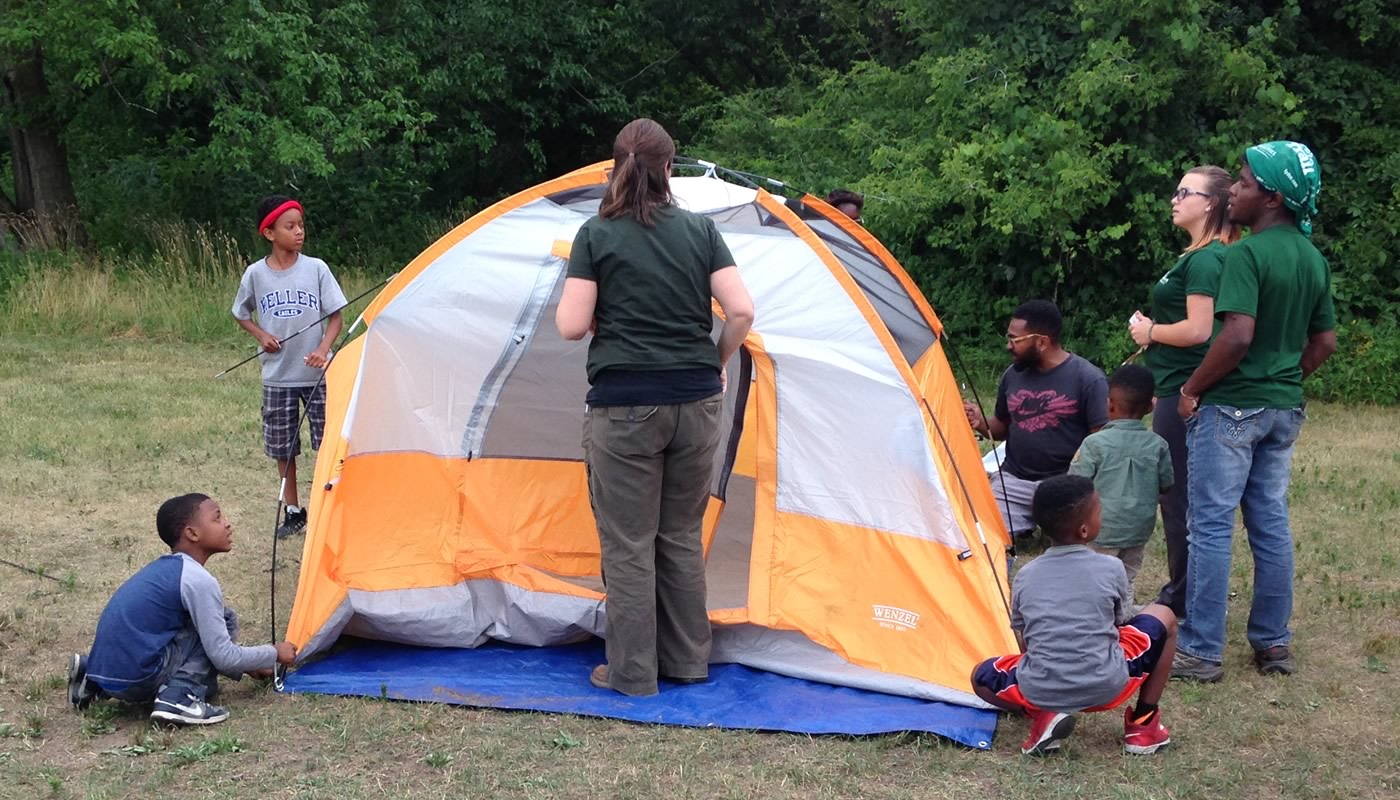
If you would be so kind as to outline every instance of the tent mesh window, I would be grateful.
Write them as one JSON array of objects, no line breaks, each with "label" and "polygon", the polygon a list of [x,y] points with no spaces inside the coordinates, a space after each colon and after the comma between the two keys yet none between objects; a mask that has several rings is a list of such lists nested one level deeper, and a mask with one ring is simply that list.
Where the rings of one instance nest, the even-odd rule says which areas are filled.
[{"label": "tent mesh window", "polygon": [[878,257],[836,225],[824,219],[808,220],[809,226],[828,246],[855,281],[887,327],[911,367],[938,338],[903,285]]}]

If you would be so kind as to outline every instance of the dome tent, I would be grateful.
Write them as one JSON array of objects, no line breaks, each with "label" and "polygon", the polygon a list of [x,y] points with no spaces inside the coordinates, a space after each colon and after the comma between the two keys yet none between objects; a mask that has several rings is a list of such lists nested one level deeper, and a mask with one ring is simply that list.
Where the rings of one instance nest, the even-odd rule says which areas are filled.
[{"label": "dome tent", "polygon": [[[978,706],[967,678],[977,660],[1015,650],[1007,613],[1006,536],[942,346],[937,316],[893,257],[861,227],[813,196],[791,201],[721,180],[710,174],[672,179],[677,204],[715,220],[755,301],[756,323],[733,363],[704,533],[710,618],[715,628],[713,659],[841,685]],[[427,646],[473,647],[490,640],[549,646],[602,634],[606,603],[581,447],[587,342],[563,341],[552,324],[575,232],[599,208],[610,161],[543,183],[479,213],[434,244],[392,280],[364,312],[365,333],[340,351],[327,373],[327,427],[316,467],[301,574],[287,635],[305,660],[346,634]]]}]

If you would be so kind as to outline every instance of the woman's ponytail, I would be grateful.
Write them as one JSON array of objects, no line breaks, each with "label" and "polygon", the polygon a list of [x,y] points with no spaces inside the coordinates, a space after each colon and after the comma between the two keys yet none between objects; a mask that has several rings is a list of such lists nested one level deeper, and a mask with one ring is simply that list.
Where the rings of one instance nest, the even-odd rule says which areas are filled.
[{"label": "woman's ponytail", "polygon": [[624,127],[615,139],[613,151],[614,165],[599,213],[603,219],[612,219],[625,216],[633,218],[646,227],[654,226],[654,210],[674,204],[669,184],[670,168],[675,155],[675,147],[668,133],[655,121],[643,118],[635,120]]}]

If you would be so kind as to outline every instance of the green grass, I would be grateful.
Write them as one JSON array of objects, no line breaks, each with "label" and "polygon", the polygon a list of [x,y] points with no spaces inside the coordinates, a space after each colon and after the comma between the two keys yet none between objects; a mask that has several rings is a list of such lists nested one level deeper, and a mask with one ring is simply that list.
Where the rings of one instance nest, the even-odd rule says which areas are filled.
[{"label": "green grass", "polygon": [[[34,255],[0,253],[0,277],[12,276],[0,284],[0,334],[96,337],[231,345],[252,352],[252,340],[231,319],[232,300],[247,264],[263,256],[264,252],[245,253],[230,236],[198,227],[156,225],[150,230],[152,254],[126,257],[50,251]],[[347,298],[354,298],[380,280],[354,265],[332,264],[332,269]],[[347,311],[347,327],[368,302],[368,297]]]},{"label": "green grass", "polygon": [[[103,704],[82,715],[68,709],[61,675],[66,653],[89,646],[100,608],[120,582],[163,550],[153,531],[154,508],[169,495],[199,490],[217,497],[236,526],[234,551],[209,562],[253,643],[271,638],[268,573],[276,471],[259,451],[257,372],[248,368],[215,382],[209,377],[243,352],[238,338],[208,343],[11,330],[0,327],[0,469],[0,557],[73,581],[68,585],[0,566],[0,797],[322,797],[343,800],[386,797],[627,798],[1379,798],[1400,796],[1400,702],[1394,689],[1400,666],[1400,536],[1400,409],[1313,405],[1296,458],[1292,503],[1298,551],[1297,650],[1302,672],[1290,679],[1265,679],[1250,670],[1242,625],[1251,589],[1247,550],[1237,546],[1226,681],[1216,686],[1170,685],[1163,706],[1175,743],[1166,756],[1141,759],[1120,755],[1120,718],[1110,714],[1086,716],[1061,757],[1033,763],[1015,754],[1026,723],[1004,720],[991,753],[969,751],[929,736],[819,737],[658,727],[565,716],[276,693],[250,680],[227,685],[221,701],[232,709],[231,721],[207,730],[153,727],[139,712]],[[277,610],[279,631],[290,611],[299,554],[283,549]],[[1142,587],[1161,579],[1165,556],[1159,538],[1149,551]]]}]

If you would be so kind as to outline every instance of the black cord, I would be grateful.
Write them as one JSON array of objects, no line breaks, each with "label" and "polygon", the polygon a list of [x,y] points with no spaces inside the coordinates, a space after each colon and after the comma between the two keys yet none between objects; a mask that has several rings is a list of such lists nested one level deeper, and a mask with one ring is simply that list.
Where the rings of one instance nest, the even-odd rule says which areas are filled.
[{"label": "black cord", "polygon": [[1009,620],[1011,612],[1006,590],[996,572],[996,566],[984,535],[980,529],[980,523],[975,506],[970,495],[957,460],[951,452],[950,445],[942,428],[928,403],[927,398],[920,398],[923,405],[935,427],[949,460],[952,465],[960,487],[966,500],[975,525],[979,528],[979,538],[991,569],[1002,601]]},{"label": "black cord", "polygon": [[[286,468],[282,468],[279,480],[279,491],[273,529],[270,577],[270,634],[273,644],[277,643],[277,562],[278,537],[275,532],[280,525],[285,505],[284,500],[285,492]],[[355,323],[351,323],[345,330],[339,341],[333,348],[330,356],[310,396],[314,398],[316,393],[324,387],[327,372],[347,341],[354,331]],[[296,425],[294,429],[299,437],[302,423],[306,420],[310,402],[301,405]],[[395,277],[396,273],[380,283],[375,288],[382,286]],[[279,678],[285,671],[285,667],[279,664],[277,668]],[[369,290],[356,297],[357,300],[367,295]],[[309,514],[309,496],[305,511]],[[294,459],[288,459],[289,467]],[[349,302],[342,309],[349,307]]]},{"label": "black cord", "polygon": [[[990,436],[990,425],[988,425],[988,439],[993,445],[992,449],[994,460],[997,465],[997,477],[1001,484],[1003,505],[1005,509],[1005,520],[1009,539],[1008,554],[1015,556],[1015,531],[1011,530],[1012,515],[1004,477],[1003,465],[1000,456],[996,455],[996,441]],[[960,348],[955,346],[950,348],[958,366],[958,370],[968,382],[972,392],[974,401],[985,417],[984,407],[977,390],[975,380],[971,380],[967,369],[960,355]],[[945,334],[943,342],[950,343]]]},{"label": "black cord", "polygon": [[42,578],[46,578],[63,584],[64,580],[53,576],[43,571],[30,568],[20,564],[3,559],[0,559],[0,564],[12,567],[37,576]]}]

